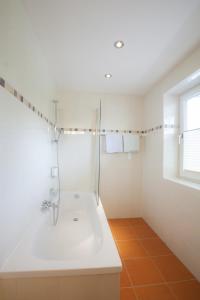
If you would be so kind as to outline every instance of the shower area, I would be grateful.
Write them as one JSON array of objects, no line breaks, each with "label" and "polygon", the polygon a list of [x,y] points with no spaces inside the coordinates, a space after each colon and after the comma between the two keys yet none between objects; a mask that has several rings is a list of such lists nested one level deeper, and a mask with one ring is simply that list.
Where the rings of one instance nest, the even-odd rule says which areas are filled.
[{"label": "shower area", "polygon": [[[44,232],[40,229],[37,245],[41,245],[36,250],[40,257],[60,260],[77,257],[82,253],[82,255],[89,257],[100,249],[102,241],[101,227],[98,218],[94,218],[92,211],[98,209],[100,202],[100,162],[101,140],[101,100],[94,112],[94,127],[89,129],[71,128],[64,128],[59,126],[59,102],[54,100],[52,105],[55,123],[52,129],[52,135],[53,165],[51,168],[51,179],[50,196],[49,200],[42,203],[41,211],[46,214],[46,220],[49,231],[44,226]],[[66,239],[63,243],[63,222],[65,227],[65,235]],[[83,157],[83,154],[87,154],[87,156]],[[56,243],[56,247],[52,246]]]},{"label": "shower area", "polygon": [[[55,227],[59,220],[61,201],[61,194],[66,193],[69,197],[73,197],[77,201],[87,194],[95,198],[96,205],[99,206],[100,196],[100,163],[101,141],[101,100],[99,100],[96,108],[93,112],[92,121],[92,128],[65,128],[59,120],[59,116],[62,116],[62,109],[60,109],[59,102],[54,100],[52,104],[53,108],[54,122],[55,126],[52,130],[52,139],[53,161],[51,169],[51,179],[50,198],[48,203],[45,202],[47,208],[52,208],[52,223]],[[74,220],[79,221],[78,217],[74,217]]]},{"label": "shower area", "polygon": [[[29,299],[29,291],[23,289],[24,279],[33,287],[38,300],[51,299],[59,299],[94,300],[118,300],[120,296],[119,289],[120,272],[122,267],[120,258],[107,221],[100,197],[100,172],[101,128],[101,102],[91,110],[93,126],[86,128],[81,128],[62,126],[62,108],[59,102],[54,101],[52,105],[55,122],[50,131],[50,139],[49,143],[52,150],[52,165],[50,169],[50,179],[49,198],[44,200],[33,223],[27,229],[22,239],[7,260],[0,271],[0,277],[6,285],[12,284],[17,291],[18,299]],[[49,287],[53,281],[52,298],[43,296],[49,294]]]}]

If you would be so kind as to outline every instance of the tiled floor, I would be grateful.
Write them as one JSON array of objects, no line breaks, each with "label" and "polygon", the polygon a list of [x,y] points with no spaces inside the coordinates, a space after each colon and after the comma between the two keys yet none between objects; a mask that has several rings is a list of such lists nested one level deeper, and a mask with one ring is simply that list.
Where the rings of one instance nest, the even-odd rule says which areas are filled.
[{"label": "tiled floor", "polygon": [[143,219],[139,218],[133,219],[110,219],[109,223],[121,257],[123,265],[120,282],[121,288],[121,300],[200,300],[200,284],[187,269],[177,258],[146,223]]}]

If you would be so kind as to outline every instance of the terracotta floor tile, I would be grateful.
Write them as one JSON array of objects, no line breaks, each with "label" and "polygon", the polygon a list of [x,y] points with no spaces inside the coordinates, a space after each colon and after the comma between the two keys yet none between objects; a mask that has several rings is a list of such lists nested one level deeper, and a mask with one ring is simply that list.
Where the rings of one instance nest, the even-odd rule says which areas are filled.
[{"label": "terracotta floor tile", "polygon": [[161,256],[153,258],[153,259],[163,275],[166,281],[173,281],[186,280],[194,278],[193,276],[181,262],[173,255],[168,255],[170,256]]},{"label": "terracotta floor tile", "polygon": [[157,237],[156,233],[146,224],[135,224],[137,225],[132,225],[132,234],[136,237],[140,239],[148,238],[152,238]]},{"label": "terracotta floor tile", "polygon": [[169,289],[166,285],[162,284],[164,285],[151,286],[141,287],[135,288],[135,290],[137,297],[138,300],[175,300],[175,299],[172,295]]},{"label": "terracotta floor tile", "polygon": [[130,287],[131,285],[131,283],[129,279],[128,274],[124,266],[123,265],[122,272],[120,274],[120,286],[123,287]]},{"label": "terracotta floor tile", "polygon": [[151,239],[147,239],[141,240],[141,242],[144,247],[151,256],[167,255],[172,254],[172,253],[168,247],[158,238],[153,238]]},{"label": "terracotta floor tile", "polygon": [[111,227],[114,226],[119,225],[117,226],[121,225],[119,226],[125,226],[129,225],[129,219],[123,218],[119,219],[108,219],[108,222]]},{"label": "terracotta floor tile", "polygon": [[195,280],[191,280],[193,281],[188,281],[180,283],[176,283],[168,285],[170,286],[176,296],[177,300],[199,300],[200,298],[200,283]]},{"label": "terracotta floor tile", "polygon": [[129,241],[118,241],[117,244],[119,252],[122,258],[132,258],[143,257],[147,256],[147,254],[145,250],[141,244],[140,245],[139,241],[131,240],[127,240]]},{"label": "terracotta floor tile", "polygon": [[116,240],[126,240],[134,238],[134,236],[132,232],[132,228],[129,226],[113,225],[115,226],[111,226],[111,230],[114,238]]},{"label": "terracotta floor tile", "polygon": [[133,284],[135,285],[152,284],[156,284],[164,282],[159,272],[153,262],[150,258],[140,258],[142,259],[138,259],[126,260],[124,262],[125,264],[130,277]]},{"label": "terracotta floor tile", "polygon": [[132,225],[142,224],[146,224],[147,223],[143,220],[145,219],[139,218],[130,218],[129,220],[129,224]]},{"label": "terracotta floor tile", "polygon": [[122,288],[120,291],[120,300],[137,300],[135,296],[134,292],[132,288]]}]

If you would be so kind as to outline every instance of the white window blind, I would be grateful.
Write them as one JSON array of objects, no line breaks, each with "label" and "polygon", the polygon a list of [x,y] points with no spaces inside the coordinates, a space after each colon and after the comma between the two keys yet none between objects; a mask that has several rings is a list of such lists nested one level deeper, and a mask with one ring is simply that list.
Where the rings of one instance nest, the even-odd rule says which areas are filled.
[{"label": "white window blind", "polygon": [[184,132],[183,141],[183,169],[185,170],[197,172],[200,172],[200,129],[195,130],[195,129],[190,131]]},{"label": "white window blind", "polygon": [[200,94],[196,94],[195,96],[190,97],[189,96],[185,102],[184,109],[184,124],[183,129],[184,127],[183,136],[183,171],[186,170],[186,171],[195,172],[200,172]]}]

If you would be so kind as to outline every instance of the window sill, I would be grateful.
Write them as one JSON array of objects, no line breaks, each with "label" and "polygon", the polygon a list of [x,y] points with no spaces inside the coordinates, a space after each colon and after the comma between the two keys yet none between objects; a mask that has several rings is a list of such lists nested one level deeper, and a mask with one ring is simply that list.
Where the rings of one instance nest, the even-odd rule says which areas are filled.
[{"label": "window sill", "polygon": [[197,190],[200,190],[200,185],[199,183],[195,183],[185,179],[176,177],[170,177],[164,176],[164,179],[167,180],[171,181],[175,183],[183,185]]}]

